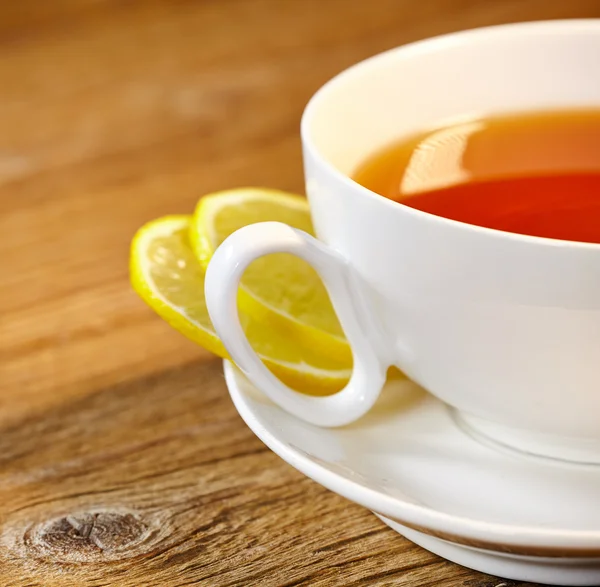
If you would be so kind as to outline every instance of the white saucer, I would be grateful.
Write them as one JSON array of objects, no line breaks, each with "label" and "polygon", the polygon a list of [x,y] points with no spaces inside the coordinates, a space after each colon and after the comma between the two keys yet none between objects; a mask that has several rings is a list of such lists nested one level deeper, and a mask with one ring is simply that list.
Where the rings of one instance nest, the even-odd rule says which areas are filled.
[{"label": "white saucer", "polygon": [[377,513],[389,526],[426,549],[467,567],[512,579],[559,585],[600,586],[600,466],[572,465],[499,450],[480,443],[461,430],[443,404],[409,381],[402,380],[389,383],[373,410],[358,422],[340,429],[324,429],[307,424],[284,412],[258,391],[230,364],[225,362],[225,376],[233,402],[245,422],[266,445],[291,465],[325,487]]}]

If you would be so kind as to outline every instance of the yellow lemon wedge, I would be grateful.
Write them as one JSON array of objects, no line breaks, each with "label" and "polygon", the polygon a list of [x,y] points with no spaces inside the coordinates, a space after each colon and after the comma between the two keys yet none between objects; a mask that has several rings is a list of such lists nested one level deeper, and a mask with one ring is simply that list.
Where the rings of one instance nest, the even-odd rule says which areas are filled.
[{"label": "yellow lemon wedge", "polygon": [[[196,343],[220,357],[228,358],[227,352],[214,330],[207,311],[204,296],[204,269],[195,256],[189,240],[192,216],[166,216],[148,223],[138,230],[131,244],[130,265],[130,277],[134,289],[151,308],[174,328]],[[240,318],[245,332],[252,346],[270,370],[285,383],[294,389],[315,395],[325,395],[339,390],[346,384],[351,372],[351,359],[339,361],[313,347],[301,344],[294,338],[294,329],[281,324],[275,328],[240,311]]]},{"label": "yellow lemon wedge", "polygon": [[[314,269],[304,261],[294,256],[282,253],[265,256],[253,262],[242,277],[238,299],[240,307],[245,313],[275,329],[282,329],[290,332],[297,343],[311,346],[321,354],[344,364],[352,364],[351,352],[331,303],[324,285]],[[266,221],[279,221],[312,234],[313,229],[307,200],[303,197],[276,190],[261,188],[239,188],[208,195],[200,199],[195,211],[190,236],[193,249],[201,265],[206,268],[215,250],[232,233],[245,225]]]}]

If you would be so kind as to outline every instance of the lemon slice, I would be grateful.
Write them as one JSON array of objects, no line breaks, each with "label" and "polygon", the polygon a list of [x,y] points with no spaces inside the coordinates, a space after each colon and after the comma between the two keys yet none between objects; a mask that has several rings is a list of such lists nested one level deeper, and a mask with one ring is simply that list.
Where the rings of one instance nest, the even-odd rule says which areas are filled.
[{"label": "lemon slice", "polygon": [[[214,330],[208,314],[204,298],[204,270],[195,257],[189,242],[191,216],[169,216],[151,222],[139,229],[132,241],[130,263],[130,274],[133,287],[145,302],[174,328],[209,351],[223,358],[228,358],[227,352]],[[253,347],[270,370],[285,383],[295,389],[316,395],[321,395],[337,391],[345,385],[350,375],[351,361],[337,361],[311,348],[298,343],[289,329],[273,329],[240,312],[240,318],[245,331]]]},{"label": "lemon slice", "polygon": [[[304,261],[292,255],[282,253],[265,256],[254,261],[246,271],[241,281],[239,300],[240,308],[248,314],[276,328],[284,328],[293,333],[295,339],[308,346],[313,345],[318,352],[347,364],[351,363],[351,353],[325,287],[314,269]],[[234,231],[249,224],[265,221],[279,221],[312,234],[313,229],[307,200],[303,197],[275,190],[260,188],[242,188],[215,193],[201,198],[196,208],[190,236],[193,248],[202,266],[206,268],[215,250]]]}]

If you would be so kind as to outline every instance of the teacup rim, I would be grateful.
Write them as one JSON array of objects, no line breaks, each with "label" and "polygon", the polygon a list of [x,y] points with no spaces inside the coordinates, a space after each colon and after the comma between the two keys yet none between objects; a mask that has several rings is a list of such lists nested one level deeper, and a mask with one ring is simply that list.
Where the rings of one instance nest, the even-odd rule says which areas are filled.
[{"label": "teacup rim", "polygon": [[418,219],[436,223],[449,228],[455,228],[468,231],[474,235],[498,238],[526,245],[535,245],[563,249],[567,248],[592,251],[600,250],[600,243],[594,243],[536,236],[516,233],[485,227],[447,218],[412,208],[401,203],[389,199],[363,186],[341,171],[326,158],[315,145],[309,128],[314,111],[330,90],[334,86],[363,69],[400,53],[408,57],[440,50],[466,42],[475,42],[479,39],[488,39],[490,34],[523,33],[535,32],[540,33],[570,33],[585,30],[600,33],[600,18],[577,18],[575,19],[552,19],[500,24],[466,29],[429,37],[394,47],[364,59],[344,69],[325,82],[310,98],[303,111],[300,124],[300,131],[303,148],[343,185],[392,210],[399,210]]}]

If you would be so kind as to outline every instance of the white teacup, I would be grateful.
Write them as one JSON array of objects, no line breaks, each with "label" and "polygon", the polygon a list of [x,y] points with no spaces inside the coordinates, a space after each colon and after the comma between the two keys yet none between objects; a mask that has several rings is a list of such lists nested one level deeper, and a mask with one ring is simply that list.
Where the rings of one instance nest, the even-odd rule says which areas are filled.
[{"label": "white teacup", "polygon": [[[600,20],[569,20],[507,25],[457,33],[400,47],[357,64],[330,81],[313,96],[301,120],[307,193],[318,240],[280,223],[257,224],[241,229],[226,240],[213,257],[206,276],[206,299],[214,326],[235,361],[253,383],[284,409],[316,425],[335,426],[352,422],[370,409],[381,391],[389,365],[396,365],[415,381],[456,410],[457,416],[472,430],[505,445],[536,454],[583,462],[600,463],[600,245],[546,239],[487,229],[431,215],[381,197],[354,182],[349,176],[370,154],[396,140],[452,119],[524,111],[600,106]],[[330,397],[309,397],[290,390],[270,373],[251,348],[241,329],[236,308],[237,289],[242,272],[256,257],[275,252],[290,252],[310,262],[323,278],[353,351],[355,369],[346,389]]]}]

